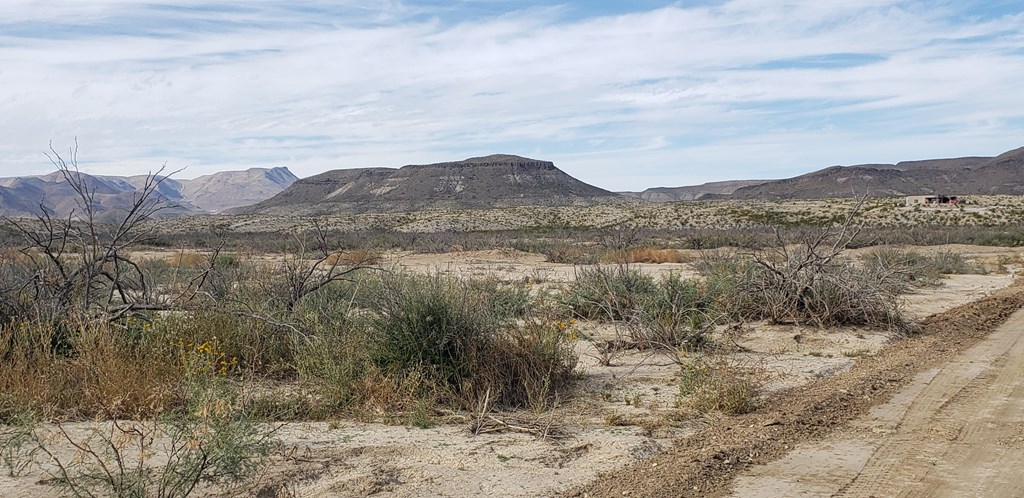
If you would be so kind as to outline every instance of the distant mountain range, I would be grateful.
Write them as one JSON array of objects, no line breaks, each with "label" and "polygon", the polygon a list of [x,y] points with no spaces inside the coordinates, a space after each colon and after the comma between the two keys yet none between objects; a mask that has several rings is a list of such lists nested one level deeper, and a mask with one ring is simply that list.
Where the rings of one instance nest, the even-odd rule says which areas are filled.
[{"label": "distant mountain range", "polygon": [[[159,187],[159,195],[173,206],[160,213],[166,215],[213,213],[283,215],[324,215],[384,211],[390,212],[429,209],[463,209],[541,205],[587,205],[600,203],[716,199],[795,199],[934,194],[966,195],[977,194],[1024,194],[1024,147],[993,157],[972,157],[830,167],[788,179],[723,181],[694,186],[650,188],[642,192],[615,193],[590,185],[570,176],[550,162],[511,155],[494,155],[458,161],[388,168],[337,169],[299,180],[286,168],[263,168],[217,173],[190,180],[166,179]],[[61,217],[78,206],[73,191],[59,172],[41,176],[0,178],[0,216],[31,216],[38,212],[40,204]],[[146,177],[142,176],[123,177],[82,175],[96,196],[96,213],[112,218],[130,205]]]},{"label": "distant mountain range", "polygon": [[805,199],[855,197],[865,195],[876,196],[940,194],[960,195],[983,194],[1024,194],[1024,146],[995,157],[971,157],[902,162],[894,164],[874,164],[847,166],[834,166],[788,179],[775,180],[739,188],[725,198],[740,199]]},{"label": "distant mountain range", "polygon": [[229,211],[235,213],[319,215],[380,211],[408,211],[424,209],[457,209],[535,205],[583,205],[607,202],[623,202],[628,200],[619,195],[585,183],[572,177],[548,162],[511,155],[492,155],[453,162],[404,166],[400,168],[371,168],[334,170],[297,181],[280,194],[251,206]]},{"label": "distant mountain range", "polygon": [[[165,216],[191,214],[216,213],[230,208],[253,204],[281,192],[298,179],[285,167],[272,168],[253,168],[243,171],[221,172],[189,180],[164,179],[157,188],[157,195],[170,206],[158,214]],[[0,216],[14,217],[33,216],[40,213],[40,204],[54,215],[64,217],[74,209],[79,209],[78,197],[60,172],[55,172],[48,175],[0,178]],[[143,175],[126,177],[81,174],[81,179],[94,194],[94,211],[102,219],[115,217],[134,202],[147,177]]]},{"label": "distant mountain range", "polygon": [[697,200],[709,196],[718,196],[731,194],[740,188],[759,185],[772,180],[733,180],[729,181],[710,182],[694,186],[668,187],[656,187],[647,189],[641,192],[619,192],[625,196],[652,202],[663,202]]}]

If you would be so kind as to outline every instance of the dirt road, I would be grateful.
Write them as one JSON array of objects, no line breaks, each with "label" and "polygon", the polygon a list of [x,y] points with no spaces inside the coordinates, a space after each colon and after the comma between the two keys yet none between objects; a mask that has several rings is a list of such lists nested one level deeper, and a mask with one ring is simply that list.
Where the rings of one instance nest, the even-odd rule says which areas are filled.
[{"label": "dirt road", "polygon": [[852,422],[850,429],[820,442],[801,445],[785,458],[741,473],[733,488],[736,496],[1024,496],[1024,399],[1024,311],[1019,311],[982,341],[942,366],[920,374],[891,400]]},{"label": "dirt road", "polygon": [[709,420],[707,429],[677,442],[676,446],[648,460],[605,475],[586,486],[569,491],[568,496],[718,496],[731,493],[743,496],[904,496],[927,495],[981,496],[1024,496],[1024,483],[1019,469],[1024,468],[1024,385],[1024,311],[1024,288],[1018,285],[923,320],[921,334],[895,343],[859,361],[850,370],[774,396],[766,407],[748,415]]}]

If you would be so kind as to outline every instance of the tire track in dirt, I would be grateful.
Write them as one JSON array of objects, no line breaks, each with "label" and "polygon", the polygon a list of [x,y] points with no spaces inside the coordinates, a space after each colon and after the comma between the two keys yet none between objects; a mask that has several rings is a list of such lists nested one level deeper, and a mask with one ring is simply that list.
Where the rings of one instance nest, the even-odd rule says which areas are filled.
[{"label": "tire track in dirt", "polygon": [[[1012,369],[1002,368],[999,374],[986,375],[986,363],[998,362],[997,345],[979,363],[968,363],[964,373],[951,364],[943,380],[935,383],[928,395],[920,396],[941,372],[944,365],[978,343],[1024,306],[1024,287],[1013,286],[985,298],[927,318],[920,324],[925,333],[896,342],[870,357],[862,358],[848,371],[778,394],[770,399],[766,407],[754,413],[715,420],[702,432],[679,441],[673,448],[650,459],[604,475],[586,486],[569,491],[567,496],[701,496],[725,494],[734,476],[789,454],[798,443],[824,440],[841,428],[862,434],[883,431],[879,438],[885,447],[875,460],[870,460],[876,449],[863,445],[849,448],[852,456],[838,465],[847,472],[867,469],[862,460],[873,461],[873,467],[860,482],[841,479],[842,471],[830,485],[841,483],[829,492],[822,493],[827,486],[810,490],[808,494],[831,494],[840,491],[859,496],[861,488],[882,487],[881,495],[892,496],[894,488],[883,483],[899,481],[907,455],[901,451],[907,444],[890,437],[904,427],[919,427],[936,423],[935,441],[948,443],[951,436],[973,440],[971,428],[957,427],[958,417],[929,418],[928,414],[959,405],[972,417],[980,416],[970,408],[991,378],[995,379]],[[850,422],[887,402],[910,412],[912,417],[881,417],[877,428],[858,426]],[[948,455],[953,462],[956,451],[946,451],[940,446],[919,449],[930,454],[914,461],[914,470],[926,476],[937,456]],[[990,405],[988,417],[994,420],[1022,407]],[[1000,441],[1016,441],[1013,427],[1005,427],[994,434]],[[983,453],[972,457],[986,460],[1006,455],[978,449]],[[1012,349],[1013,361],[1023,361],[1024,353]],[[911,495],[930,492],[928,486],[907,492]],[[1024,339],[1016,345],[1024,348]]]},{"label": "tire track in dirt", "polygon": [[[1024,312],[1019,310],[981,342],[942,366],[923,373],[889,402],[881,405],[851,423],[851,430],[815,443],[804,444],[785,458],[747,473],[737,480],[735,491],[739,496],[796,496],[808,494],[842,496],[1020,496],[1024,493],[1024,481],[1018,476],[1024,461],[1024,453],[1010,444],[1024,411]],[[811,459],[815,460],[816,472],[805,472]]]}]

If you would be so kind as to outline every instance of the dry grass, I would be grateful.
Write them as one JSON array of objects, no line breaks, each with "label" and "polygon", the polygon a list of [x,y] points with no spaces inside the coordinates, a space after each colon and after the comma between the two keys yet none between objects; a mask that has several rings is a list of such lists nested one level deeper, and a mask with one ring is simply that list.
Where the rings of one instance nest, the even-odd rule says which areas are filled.
[{"label": "dry grass", "polygon": [[356,250],[336,252],[328,255],[324,261],[324,265],[340,265],[353,266],[376,265],[381,261],[382,256],[379,251],[367,249],[356,249]]},{"label": "dry grass", "polygon": [[209,261],[209,256],[205,254],[198,252],[181,250],[175,253],[168,258],[168,262],[173,266],[178,267],[196,269],[201,268],[208,265]]},{"label": "dry grass", "polygon": [[689,407],[701,412],[716,411],[728,414],[738,414],[747,413],[757,408],[765,384],[770,378],[769,372],[763,364],[745,362],[735,357],[724,355],[719,355],[712,357],[698,356],[687,359],[681,366],[679,377],[680,384],[679,401],[680,405]]},{"label": "dry grass", "polygon": [[693,261],[693,258],[686,255],[681,251],[674,249],[660,249],[646,247],[642,248],[635,248],[623,251],[615,251],[609,256],[612,262],[628,264],[635,263],[652,263],[656,264],[667,263],[688,263]]}]

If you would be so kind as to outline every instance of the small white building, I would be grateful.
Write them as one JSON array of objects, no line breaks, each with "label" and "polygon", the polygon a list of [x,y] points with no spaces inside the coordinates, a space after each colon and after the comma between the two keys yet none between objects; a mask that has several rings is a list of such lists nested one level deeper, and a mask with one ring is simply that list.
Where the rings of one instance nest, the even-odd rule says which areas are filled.
[{"label": "small white building", "polygon": [[938,195],[919,195],[915,196],[906,196],[906,206],[928,206],[951,205],[957,205],[961,202],[958,196]]}]

